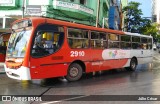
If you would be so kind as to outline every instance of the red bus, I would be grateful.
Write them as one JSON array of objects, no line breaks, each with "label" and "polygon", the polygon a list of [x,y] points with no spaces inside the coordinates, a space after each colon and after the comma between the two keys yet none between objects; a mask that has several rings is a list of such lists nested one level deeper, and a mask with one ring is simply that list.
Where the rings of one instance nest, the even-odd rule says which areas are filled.
[{"label": "red bus", "polygon": [[8,43],[5,65],[5,69],[7,76],[14,79],[25,80],[39,79],[59,77],[65,77],[69,81],[75,81],[80,79],[83,73],[87,73],[99,71],[125,67],[131,70],[135,70],[137,65],[152,62],[152,37],[150,36],[142,35],[134,33],[127,33],[120,31],[100,28],[62,21],[53,19],[38,17],[33,17],[29,18],[25,18],[20,20],[15,21],[12,25],[12,33]]},{"label": "red bus", "polygon": [[9,38],[11,33],[4,33],[0,35],[0,62],[5,62],[6,50]]}]

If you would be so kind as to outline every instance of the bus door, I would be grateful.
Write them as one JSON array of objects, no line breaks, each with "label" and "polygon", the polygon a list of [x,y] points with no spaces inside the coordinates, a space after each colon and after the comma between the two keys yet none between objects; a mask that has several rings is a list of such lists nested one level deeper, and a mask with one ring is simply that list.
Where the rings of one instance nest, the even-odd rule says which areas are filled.
[{"label": "bus door", "polygon": [[91,64],[91,70],[94,71],[99,71],[102,64],[103,63],[101,57],[100,59],[102,51],[100,50],[96,50],[92,53],[91,54],[92,57],[90,58],[92,59]]},{"label": "bus door", "polygon": [[149,63],[153,60],[151,59],[152,53],[152,39],[151,38],[141,37],[141,57],[140,55],[141,59],[140,64],[147,63]]},{"label": "bus door", "polygon": [[97,71],[105,69],[105,66],[103,69],[104,63],[104,59],[102,58],[102,54],[103,50],[107,48],[107,37],[106,33],[101,32],[97,32],[93,31],[91,33],[91,39],[90,43],[91,42],[90,44],[93,51],[92,53],[91,51],[91,55],[92,63],[91,62],[92,69],[93,71]]},{"label": "bus door", "polygon": [[61,47],[63,43],[64,39],[64,35],[63,28],[58,26],[50,25],[45,24],[45,25],[40,26],[38,30],[36,32],[34,40],[33,38],[33,43],[32,45],[30,61],[31,75],[34,75],[31,77],[39,78],[37,77],[41,78],[61,76],[64,75],[64,72],[60,72],[60,69],[64,69],[62,68],[61,68],[60,64],[55,64],[61,62],[57,62],[62,60],[59,60],[55,62],[52,58],[54,54],[55,55],[59,53],[57,52]]}]

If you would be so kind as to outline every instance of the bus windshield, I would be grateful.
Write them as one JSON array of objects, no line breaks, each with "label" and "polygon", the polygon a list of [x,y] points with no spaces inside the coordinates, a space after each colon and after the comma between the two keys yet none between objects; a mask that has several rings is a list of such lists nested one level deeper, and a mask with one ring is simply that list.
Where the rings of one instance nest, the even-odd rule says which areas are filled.
[{"label": "bus windshield", "polygon": [[7,51],[6,54],[7,57],[24,57],[26,51],[25,51],[27,43],[29,39],[31,34],[31,30],[23,30],[21,31],[13,32],[11,35],[8,45]]}]

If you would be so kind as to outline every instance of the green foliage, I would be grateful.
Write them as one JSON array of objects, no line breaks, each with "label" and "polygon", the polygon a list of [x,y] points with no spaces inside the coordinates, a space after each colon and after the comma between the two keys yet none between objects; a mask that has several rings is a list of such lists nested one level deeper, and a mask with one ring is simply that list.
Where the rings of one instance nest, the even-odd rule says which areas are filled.
[{"label": "green foliage", "polygon": [[[155,42],[160,41],[160,36],[158,28],[160,26],[156,23],[152,23],[150,22],[152,21],[148,22],[148,24],[143,25],[140,29],[140,33],[142,34],[149,35],[153,36],[153,38]],[[145,22],[149,21],[150,20],[146,20]]]},{"label": "green foliage", "polygon": [[123,12],[125,12],[127,17],[127,19],[126,17],[124,21],[125,23],[125,28],[126,28],[128,32],[137,32],[137,31],[141,25],[142,17],[141,19],[142,11],[143,10],[139,9],[138,8],[140,4],[141,3],[130,1],[132,2],[129,2],[128,6],[127,6],[123,8]]},{"label": "green foliage", "polygon": [[155,37],[157,34],[158,30],[157,26],[158,28],[158,24],[155,23],[151,24],[153,23],[149,23],[144,25],[140,28],[140,31],[142,34],[151,35]]},{"label": "green foliage", "polygon": [[125,13],[127,17],[125,19],[125,27],[128,32],[134,32],[146,35],[152,35],[155,41],[156,40],[160,40],[160,35],[158,31],[159,31],[158,28],[159,27],[158,24],[154,23],[151,22],[151,20],[144,18],[141,17],[142,13],[143,14],[141,9],[138,9],[139,5],[141,5],[140,3],[131,1],[132,2],[129,2],[128,6],[124,7],[123,9],[123,13]]}]

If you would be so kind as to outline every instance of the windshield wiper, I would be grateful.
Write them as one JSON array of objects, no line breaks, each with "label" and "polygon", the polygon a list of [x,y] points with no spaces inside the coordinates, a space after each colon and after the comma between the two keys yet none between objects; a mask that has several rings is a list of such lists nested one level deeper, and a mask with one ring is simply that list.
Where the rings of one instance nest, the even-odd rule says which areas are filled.
[{"label": "windshield wiper", "polygon": [[8,60],[7,62],[16,63],[16,62],[12,60]]}]

